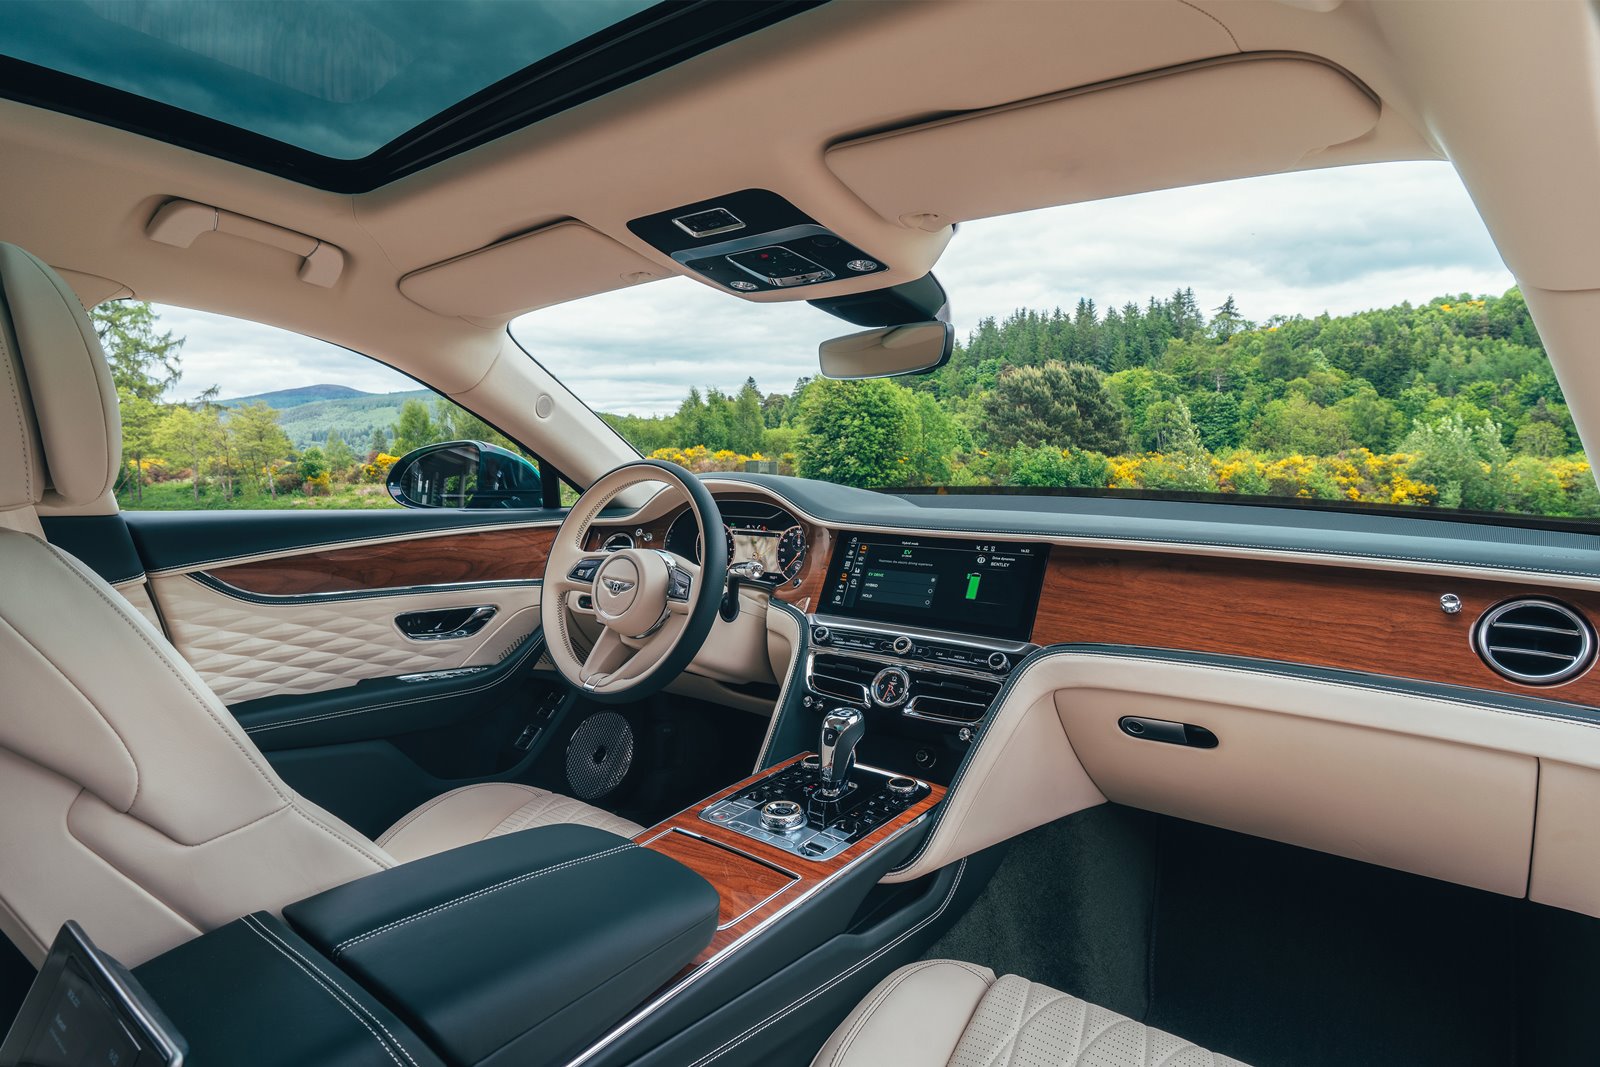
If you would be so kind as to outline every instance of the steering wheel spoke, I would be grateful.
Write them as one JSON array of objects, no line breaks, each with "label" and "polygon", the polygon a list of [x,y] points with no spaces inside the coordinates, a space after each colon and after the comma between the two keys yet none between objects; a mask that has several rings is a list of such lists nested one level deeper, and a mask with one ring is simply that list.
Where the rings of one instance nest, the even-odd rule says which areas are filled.
[{"label": "steering wheel spoke", "polygon": [[549,655],[566,680],[600,700],[638,699],[667,685],[695,656],[716,620],[727,562],[724,542],[720,537],[701,538],[706,556],[697,563],[660,549],[631,547],[598,554],[585,546],[599,513],[635,487],[654,482],[688,501],[701,531],[721,529],[715,501],[694,474],[658,461],[643,460],[620,467],[596,481],[571,508],[550,548],[541,596],[541,611]]}]

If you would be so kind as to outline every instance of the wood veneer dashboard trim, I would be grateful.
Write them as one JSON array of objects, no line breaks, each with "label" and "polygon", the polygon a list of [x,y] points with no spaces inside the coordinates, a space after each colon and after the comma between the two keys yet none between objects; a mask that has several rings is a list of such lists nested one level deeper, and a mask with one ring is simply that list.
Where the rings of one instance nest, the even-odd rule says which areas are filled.
[{"label": "wood veneer dashboard trim", "polygon": [[[673,981],[677,983],[758,933],[761,929],[817,892],[855,863],[909,829],[945,797],[946,788],[929,782],[932,793],[831,858],[808,861],[722,826],[699,819],[701,811],[802,760],[809,753],[802,753],[759,773],[750,776],[635,836],[636,844],[672,855],[662,842],[675,829],[794,876],[793,886],[776,893],[717,930],[709,946]],[[721,898],[726,887],[724,871],[676,855],[672,856],[709,880]]]},{"label": "wood veneer dashboard trim", "polygon": [[[1504,679],[1484,665],[1471,646],[1471,630],[1483,611],[1506,598],[1534,596],[1561,599],[1600,621],[1600,593],[1488,579],[1149,552],[1052,548],[1031,640],[1038,644],[1079,643],[1126,645],[1242,656],[1392,676],[1600,706],[1600,672],[1593,670],[1557,686],[1526,686]],[[1452,615],[1441,610],[1439,598],[1448,592],[1462,599],[1462,611]]]},{"label": "wood veneer dashboard trim", "polygon": [[201,573],[243,592],[269,596],[294,596],[469,583],[541,579],[557,531],[554,526],[495,528],[314,550],[266,559],[213,567]]}]

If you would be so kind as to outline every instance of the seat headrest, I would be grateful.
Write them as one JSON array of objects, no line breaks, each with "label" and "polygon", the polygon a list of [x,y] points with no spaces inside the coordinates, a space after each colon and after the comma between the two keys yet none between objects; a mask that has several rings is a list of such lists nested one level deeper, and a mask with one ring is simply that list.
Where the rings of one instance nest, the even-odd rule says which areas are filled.
[{"label": "seat headrest", "polygon": [[44,504],[87,505],[109,494],[121,468],[121,431],[117,399],[110,372],[98,338],[78,297],[50,266],[15,245],[0,243],[0,412],[0,511]]}]

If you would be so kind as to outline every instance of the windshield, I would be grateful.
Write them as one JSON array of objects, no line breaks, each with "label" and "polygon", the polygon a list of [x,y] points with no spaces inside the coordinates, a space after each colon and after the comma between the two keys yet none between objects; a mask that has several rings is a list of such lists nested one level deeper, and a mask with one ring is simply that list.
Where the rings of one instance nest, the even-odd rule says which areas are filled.
[{"label": "windshield", "polygon": [[1527,308],[1450,165],[1418,162],[1288,174],[1050,209],[963,225],[936,269],[951,299],[958,343],[950,363],[931,375],[861,382],[815,379],[817,342],[854,329],[803,304],[753,305],[680,278],[524,315],[511,328],[520,343],[642,453],[701,471],[762,470],[877,489],[973,488],[1175,493],[1216,499],[1411,507],[1569,518],[1600,517],[1600,498],[1562,395]]}]

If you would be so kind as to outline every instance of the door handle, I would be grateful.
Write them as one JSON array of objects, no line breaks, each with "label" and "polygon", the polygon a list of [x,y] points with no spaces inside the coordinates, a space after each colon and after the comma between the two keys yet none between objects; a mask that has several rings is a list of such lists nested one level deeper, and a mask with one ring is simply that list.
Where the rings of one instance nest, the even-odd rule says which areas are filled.
[{"label": "door handle", "polygon": [[478,606],[411,612],[396,616],[395,624],[402,634],[413,641],[463,639],[476,633],[497,613],[495,606]]}]

